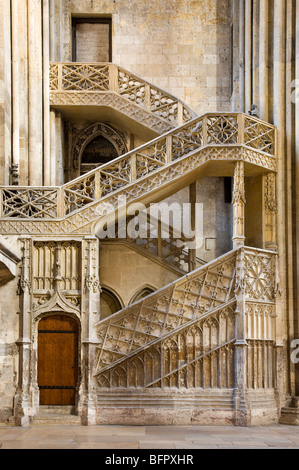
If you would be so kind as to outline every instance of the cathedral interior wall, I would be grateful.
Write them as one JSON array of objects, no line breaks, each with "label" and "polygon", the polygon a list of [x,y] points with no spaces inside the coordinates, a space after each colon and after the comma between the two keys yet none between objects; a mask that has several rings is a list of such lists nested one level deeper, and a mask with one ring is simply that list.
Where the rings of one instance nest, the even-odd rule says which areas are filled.
[{"label": "cathedral interior wall", "polygon": [[[19,279],[16,277],[0,287],[0,303],[1,307],[0,312],[0,400],[0,420],[6,421],[12,414],[13,403],[13,399],[16,389],[18,377],[18,347],[16,343],[19,338],[19,313],[20,309],[18,291],[18,285]],[[21,253],[20,246],[16,237],[1,237],[1,243],[5,243],[5,245],[20,257]]]},{"label": "cathedral interior wall", "polygon": [[[214,2],[208,0],[197,2],[179,1],[175,9],[172,0],[147,2],[134,1],[128,2],[121,0],[116,3],[110,0],[104,2],[97,0],[93,2],[79,0],[67,2],[56,1],[56,9],[60,11],[60,18],[56,19],[55,30],[55,45],[53,49],[56,53],[51,60],[71,61],[71,16],[112,16],[112,61],[182,99],[198,114],[209,111],[220,110],[229,110],[231,90],[230,75],[230,2],[226,0]],[[59,42],[62,46],[59,50]]]},{"label": "cathedral interior wall", "polygon": [[[296,27],[295,2],[272,1],[268,13],[259,7],[266,2],[243,2],[224,0],[178,1],[105,0],[49,0],[49,48],[39,2],[30,2],[32,8],[28,13],[26,1],[2,1],[0,10],[0,184],[7,185],[12,183],[14,164],[18,165],[20,185],[59,185],[79,175],[79,168],[74,169],[71,150],[75,137],[92,123],[106,122],[122,133],[128,150],[138,147],[156,135],[153,131],[142,131],[124,116],[119,117],[116,112],[78,106],[72,117],[72,110],[51,110],[47,103],[49,58],[51,62],[71,62],[73,58],[72,18],[112,19],[111,61],[179,98],[196,113],[238,111],[248,113],[252,104],[256,104],[259,118],[277,126],[278,143],[277,153],[276,200],[272,212],[279,221],[275,246],[278,250],[276,297],[276,340],[277,368],[275,373],[277,406],[283,405],[298,387],[297,371],[289,359],[290,341],[298,334],[298,301],[296,273],[297,233],[294,221],[298,205],[296,200],[295,149],[298,144],[297,132],[293,106],[287,96],[287,85],[295,76],[295,42],[299,37]],[[157,290],[180,277],[178,273],[120,243],[102,243],[99,261],[101,283],[120,297],[122,306],[127,306],[142,288]],[[196,202],[203,204],[203,243],[197,250],[197,258],[209,262],[232,249],[233,206],[229,197],[225,199],[225,177],[204,177],[196,180]],[[0,422],[11,413],[18,379],[18,345],[20,322],[18,289],[19,273],[16,277],[0,287]],[[265,208],[263,176],[245,178],[245,244],[258,248],[265,248]],[[17,236],[8,236],[3,242],[22,259],[22,254]],[[171,202],[189,202],[188,187],[167,198]],[[242,12],[238,6],[243,4],[252,5],[252,11]],[[271,397],[273,416],[277,409]],[[266,396],[262,408],[267,409]]]}]

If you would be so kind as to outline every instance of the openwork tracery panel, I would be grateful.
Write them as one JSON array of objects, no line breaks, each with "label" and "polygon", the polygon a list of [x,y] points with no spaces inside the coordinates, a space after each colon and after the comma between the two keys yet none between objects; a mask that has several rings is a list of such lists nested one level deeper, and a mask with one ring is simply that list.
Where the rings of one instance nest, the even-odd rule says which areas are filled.
[{"label": "openwork tracery panel", "polygon": [[234,350],[235,328],[235,304],[218,310],[214,313],[187,326],[182,327],[178,332],[171,336],[157,342],[153,345],[145,348],[142,352],[125,360],[106,371],[100,372],[97,376],[97,382],[101,388],[189,388],[232,388],[234,383]]},{"label": "openwork tracery panel", "polygon": [[237,115],[212,115],[207,117],[207,144],[234,144],[238,143],[238,119]]},{"label": "openwork tracery panel", "polygon": [[57,188],[37,188],[27,187],[23,188],[19,187],[8,187],[2,191],[2,217],[10,217],[38,219],[57,218],[57,195],[58,191]]},{"label": "openwork tracery panel", "polygon": [[162,167],[166,164],[167,158],[167,148],[166,139],[160,139],[150,146],[143,146],[142,149],[136,152],[136,180]]},{"label": "openwork tracery panel", "polygon": [[66,215],[94,201],[95,197],[95,179],[99,176],[95,174],[91,174],[85,178],[75,183],[67,188],[64,192],[64,209]]},{"label": "openwork tracery panel", "polygon": [[159,89],[151,86],[150,95],[150,99],[151,111],[155,114],[164,119],[176,122],[178,121],[178,101],[174,98],[170,96],[166,93]]},{"label": "openwork tracery panel", "polygon": [[146,103],[145,98],[145,86],[146,86],[144,82],[123,69],[119,69],[118,75],[118,79],[119,93],[132,102],[140,106],[145,106]]},{"label": "openwork tracery panel", "polygon": [[104,91],[109,90],[109,65],[84,64],[62,64],[62,89],[66,91],[68,90],[75,91]]},{"label": "openwork tracery panel", "polygon": [[178,159],[185,155],[203,146],[203,120],[199,119],[189,125],[185,125],[181,130],[177,130],[172,137],[172,147],[171,152],[173,161]]},{"label": "openwork tracery panel", "polygon": [[128,157],[124,158],[118,159],[110,164],[100,168],[100,188],[101,196],[104,196],[113,192],[129,184],[131,180],[131,159]]},{"label": "openwork tracery panel", "polygon": [[253,118],[249,116],[244,116],[244,144],[250,147],[269,154],[274,155],[275,153],[275,131],[274,127],[268,125],[268,124],[261,121]]},{"label": "openwork tracery panel", "polygon": [[[167,122],[175,126],[192,119],[194,115],[190,109],[175,97],[164,91],[146,82],[141,78],[134,75],[122,68],[110,63],[50,63],[50,97],[51,103],[55,105],[70,104],[70,100],[75,104],[92,104],[97,101],[95,93],[100,93],[111,92],[123,97],[126,101],[146,110],[162,122]],[[91,98],[87,98],[89,93]]]},{"label": "openwork tracery panel", "polygon": [[186,246],[185,242],[177,238],[163,238],[159,240],[159,237],[152,238],[143,238],[131,239],[131,242],[135,243],[138,247],[148,251],[160,257],[164,261],[173,265],[182,271],[189,272],[189,261],[190,261],[188,249]]},{"label": "openwork tracery panel", "polygon": [[[209,161],[234,161],[238,160],[263,167],[270,171],[276,171],[276,161],[274,156],[266,153],[260,154],[258,150],[245,147],[240,144],[236,145],[236,139],[242,142],[244,136],[242,124],[237,126],[236,115],[208,115],[194,120],[189,123],[126,154],[107,164],[101,166],[79,178],[58,188],[34,188],[6,187],[1,189],[2,208],[1,219],[11,219],[9,223],[1,222],[1,231],[6,232],[12,227],[21,227],[15,219],[62,219],[59,227],[63,233],[76,231],[92,222],[105,213],[107,206],[112,210],[117,207],[118,195],[124,196],[126,200],[130,202],[172,181],[176,178],[182,178],[188,173]],[[33,227],[36,234],[45,229],[46,233],[56,230],[54,224],[41,227],[32,223],[24,232],[31,231]],[[275,143],[273,127],[269,125],[269,131],[273,138],[273,147]],[[237,139],[236,135],[237,129],[239,133]]]},{"label": "openwork tracery panel", "polygon": [[253,251],[252,254],[249,250],[244,253],[244,272],[246,273],[245,280],[245,297],[251,300],[267,301],[274,302],[277,289],[276,266],[276,258],[272,253],[262,252],[264,251],[259,252]]},{"label": "openwork tracery panel", "polygon": [[183,278],[179,281],[124,310],[103,321],[98,325],[97,334],[99,341],[99,346],[97,362],[97,372],[115,362],[134,352],[148,344],[166,335],[226,303],[234,297],[235,259],[235,253],[220,261],[211,264],[194,272],[191,277]]}]

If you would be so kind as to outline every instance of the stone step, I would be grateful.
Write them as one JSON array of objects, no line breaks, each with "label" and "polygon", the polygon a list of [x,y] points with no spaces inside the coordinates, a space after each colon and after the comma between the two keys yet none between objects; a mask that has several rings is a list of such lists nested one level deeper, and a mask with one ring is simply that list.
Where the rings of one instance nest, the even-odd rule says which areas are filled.
[{"label": "stone step", "polygon": [[81,418],[75,414],[74,406],[40,406],[38,414],[34,417],[33,424],[47,424],[45,425],[54,424],[56,425],[63,424],[81,425]]},{"label": "stone step", "polygon": [[62,414],[56,415],[45,415],[39,414],[34,417],[33,424],[38,425],[52,425],[50,424],[57,425],[64,425],[68,424],[75,425],[81,425],[81,421],[80,417],[73,415],[60,415]]},{"label": "stone step", "polygon": [[45,414],[66,415],[74,415],[75,413],[75,406],[71,405],[56,406],[50,405],[40,405],[39,408],[39,413]]}]

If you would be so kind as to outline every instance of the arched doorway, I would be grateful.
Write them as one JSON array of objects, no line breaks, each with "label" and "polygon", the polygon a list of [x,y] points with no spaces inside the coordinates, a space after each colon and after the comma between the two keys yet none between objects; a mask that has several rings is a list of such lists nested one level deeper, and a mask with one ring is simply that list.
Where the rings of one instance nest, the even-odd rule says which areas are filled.
[{"label": "arched doorway", "polygon": [[52,405],[56,406],[63,405],[75,405],[76,389],[78,382],[78,325],[77,321],[70,317],[65,315],[51,315],[40,320],[38,327],[38,384],[40,392],[40,405]]},{"label": "arched doorway", "polygon": [[107,139],[103,135],[98,135],[86,146],[82,154],[81,160],[81,164],[80,173],[83,174],[92,170],[96,168],[97,166],[102,165],[118,157],[118,152],[114,145]]},{"label": "arched doorway", "polygon": [[109,125],[102,123],[96,123],[89,126],[80,133],[73,141],[71,153],[72,166],[75,171],[72,177],[78,176],[78,169],[82,175],[83,174],[126,153],[128,151],[125,138],[121,133]]}]

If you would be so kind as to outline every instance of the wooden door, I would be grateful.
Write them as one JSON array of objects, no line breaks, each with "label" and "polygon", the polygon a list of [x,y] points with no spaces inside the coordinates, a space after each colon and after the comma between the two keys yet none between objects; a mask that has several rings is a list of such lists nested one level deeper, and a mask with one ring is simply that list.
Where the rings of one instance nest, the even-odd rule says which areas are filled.
[{"label": "wooden door", "polygon": [[78,380],[78,325],[76,321],[68,316],[58,315],[52,315],[43,319],[39,322],[38,333],[38,384],[40,391],[40,405],[75,405],[75,391]]}]

